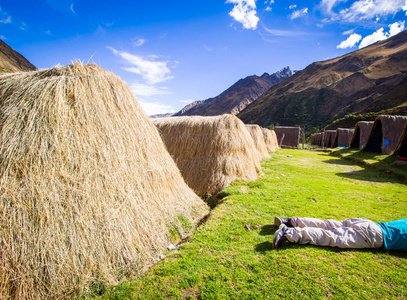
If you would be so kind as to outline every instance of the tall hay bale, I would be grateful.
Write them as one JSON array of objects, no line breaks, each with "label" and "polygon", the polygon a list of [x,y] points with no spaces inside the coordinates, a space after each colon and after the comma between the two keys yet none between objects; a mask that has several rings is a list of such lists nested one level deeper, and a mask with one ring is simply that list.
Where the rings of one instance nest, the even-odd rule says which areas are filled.
[{"label": "tall hay bale", "polygon": [[370,133],[371,129],[373,125],[374,121],[358,121],[355,127],[355,130],[350,143],[350,148],[355,148],[362,149],[365,145]]},{"label": "tall hay bale", "polygon": [[318,133],[317,134],[316,143],[318,146],[322,146],[323,136],[324,138],[324,133],[322,132]]},{"label": "tall hay bale", "polygon": [[401,116],[380,115],[375,120],[365,146],[361,150],[366,151],[387,154],[392,154],[396,148],[398,144],[400,136],[403,132],[404,127],[407,122],[407,117]]},{"label": "tall hay bale", "polygon": [[199,220],[208,213],[208,207],[184,182],[180,173],[165,147],[156,129],[140,107],[131,89],[117,76],[94,65],[76,63],[70,66],[17,74],[0,75],[0,128],[1,132],[0,167],[0,210],[2,214],[0,221],[0,298],[28,299],[71,298],[89,290],[93,286],[116,283],[142,273],[147,266],[157,260],[160,253],[171,243],[190,234]]},{"label": "tall hay bale", "polygon": [[266,144],[267,150],[269,152],[274,152],[279,148],[278,145],[277,138],[275,133],[274,130],[271,130],[267,128],[261,128],[265,144]]},{"label": "tall hay bale", "polygon": [[324,136],[323,147],[326,148],[332,148],[334,144],[336,134],[336,130],[326,130]]},{"label": "tall hay bale", "polygon": [[398,158],[403,160],[407,160],[407,122],[404,127],[403,133],[401,134],[398,145],[394,153],[394,154],[398,156]]},{"label": "tall hay bale", "polygon": [[250,125],[246,125],[246,127],[254,141],[255,146],[259,154],[260,160],[270,158],[270,154],[268,153],[267,146],[266,146],[262,131],[259,125],[253,124],[248,124]]},{"label": "tall hay bale", "polygon": [[288,148],[297,149],[299,146],[300,135],[301,129],[300,127],[278,126],[275,126],[274,130],[276,134],[279,146],[283,148]]},{"label": "tall hay bale", "polygon": [[348,148],[354,132],[354,129],[340,128],[338,128],[335,136],[335,140],[333,146],[333,148],[339,147],[344,148]]},{"label": "tall hay bale", "polygon": [[196,116],[174,117],[153,119],[169,152],[173,157],[187,183],[198,195],[211,197],[219,193],[236,179],[255,180],[261,171],[258,155],[252,138],[242,122],[236,116],[224,114],[220,116],[206,117]]}]

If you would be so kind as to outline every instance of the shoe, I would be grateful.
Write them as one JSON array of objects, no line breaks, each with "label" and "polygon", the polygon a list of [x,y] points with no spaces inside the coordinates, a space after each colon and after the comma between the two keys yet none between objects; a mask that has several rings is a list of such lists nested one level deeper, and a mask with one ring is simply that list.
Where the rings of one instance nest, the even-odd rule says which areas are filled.
[{"label": "shoe", "polygon": [[272,245],[274,249],[278,248],[281,244],[284,241],[288,239],[285,236],[286,233],[289,228],[285,224],[281,224],[279,227],[279,229],[275,232]]},{"label": "shoe", "polygon": [[274,220],[274,224],[277,228],[278,227],[282,224],[283,224],[289,227],[293,227],[291,223],[291,222],[290,218],[283,218],[275,217]]}]

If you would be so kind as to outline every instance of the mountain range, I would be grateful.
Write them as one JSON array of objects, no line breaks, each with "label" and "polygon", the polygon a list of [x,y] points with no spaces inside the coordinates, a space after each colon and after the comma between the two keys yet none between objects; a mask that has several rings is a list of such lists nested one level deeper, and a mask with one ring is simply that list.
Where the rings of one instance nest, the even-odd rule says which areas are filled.
[{"label": "mountain range", "polygon": [[8,72],[12,72],[31,71],[37,70],[37,68],[33,65],[23,56],[14,50],[4,42],[0,39],[0,73]]},{"label": "mountain range", "polygon": [[278,83],[291,76],[294,72],[288,67],[287,67],[271,75],[265,73],[261,76],[252,75],[238,81],[226,90],[217,96],[206,100],[196,101],[186,106],[179,112],[174,115],[177,116],[184,116],[195,115],[208,116],[219,115],[227,113],[236,115],[241,111],[246,108],[246,106],[253,102],[265,92]]},{"label": "mountain range", "polygon": [[[300,126],[304,128],[321,128],[339,119],[357,120],[354,116],[370,115],[379,113],[398,114],[407,114],[407,31],[403,31],[397,35],[340,57],[312,64],[271,88],[237,115],[246,123],[254,123],[263,126],[275,125]],[[352,122],[347,123],[352,126]]]}]

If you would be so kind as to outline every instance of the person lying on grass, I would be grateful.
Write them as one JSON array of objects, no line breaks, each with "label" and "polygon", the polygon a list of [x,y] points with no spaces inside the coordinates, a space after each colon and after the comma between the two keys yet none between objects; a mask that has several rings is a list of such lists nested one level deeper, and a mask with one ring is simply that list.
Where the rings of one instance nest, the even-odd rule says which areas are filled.
[{"label": "person lying on grass", "polygon": [[317,246],[323,246],[358,249],[365,248],[392,250],[407,251],[407,219],[403,219],[382,223],[376,223],[364,218],[353,218],[342,221],[328,220],[322,220],[311,218],[301,218],[297,217],[287,218],[283,218],[275,217],[274,225],[280,228],[275,233],[273,240],[273,248],[278,248],[283,241],[287,240],[290,242],[302,244],[309,244]]}]

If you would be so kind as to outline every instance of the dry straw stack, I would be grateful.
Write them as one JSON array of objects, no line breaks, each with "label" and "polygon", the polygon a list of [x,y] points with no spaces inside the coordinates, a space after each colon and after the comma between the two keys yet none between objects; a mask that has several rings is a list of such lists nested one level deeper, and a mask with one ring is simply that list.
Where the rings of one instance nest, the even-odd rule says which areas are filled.
[{"label": "dry straw stack", "polygon": [[399,139],[403,132],[404,127],[407,122],[407,116],[400,116],[380,115],[375,120],[365,146],[364,146],[362,150],[367,151],[380,153],[387,154],[392,154],[398,145]]},{"label": "dry straw stack", "polygon": [[374,121],[360,121],[356,124],[354,133],[351,140],[350,147],[351,148],[358,148],[360,149],[364,147],[369,136],[371,129],[373,125]]},{"label": "dry straw stack", "polygon": [[279,147],[278,148],[278,143],[276,135],[274,131],[266,128],[261,128],[265,144],[266,144],[267,150],[269,152],[275,152]]},{"label": "dry straw stack", "polygon": [[76,63],[70,66],[25,73],[18,73],[0,76],[0,129],[1,139],[0,160],[0,210],[2,214],[0,221],[0,298],[28,299],[71,298],[79,295],[90,287],[108,283],[112,284],[141,273],[146,266],[156,260],[160,252],[177,238],[187,236],[194,228],[196,223],[208,213],[207,205],[185,184],[178,169],[165,148],[156,129],[141,109],[131,90],[119,77],[96,66]]},{"label": "dry straw stack", "polygon": [[250,134],[254,142],[256,148],[259,154],[260,160],[270,158],[270,154],[268,152],[264,137],[261,129],[259,125],[251,124],[250,125],[246,125],[246,127]]},{"label": "dry straw stack", "polygon": [[336,134],[336,130],[326,130],[324,136],[323,147],[326,148],[332,148],[334,144]]},{"label": "dry straw stack", "polygon": [[350,142],[353,136],[354,130],[355,129],[339,128],[338,128],[336,132],[333,148],[340,147],[344,148],[348,148],[350,144]]},{"label": "dry straw stack", "polygon": [[198,195],[211,197],[217,194],[236,179],[255,180],[261,170],[257,152],[253,140],[242,122],[237,117],[230,115],[221,115],[223,116],[205,117],[197,116],[154,119],[153,122],[157,127],[170,154],[172,155],[187,183]]}]

